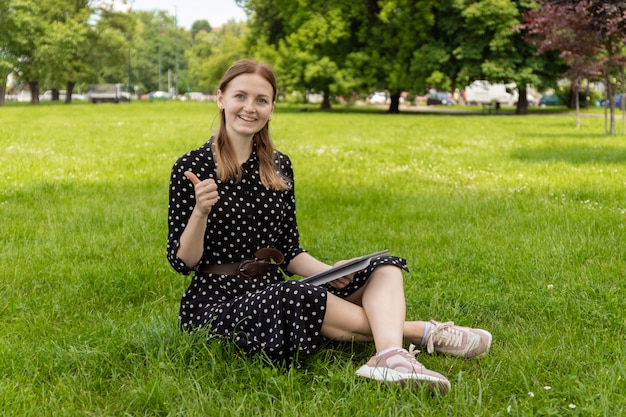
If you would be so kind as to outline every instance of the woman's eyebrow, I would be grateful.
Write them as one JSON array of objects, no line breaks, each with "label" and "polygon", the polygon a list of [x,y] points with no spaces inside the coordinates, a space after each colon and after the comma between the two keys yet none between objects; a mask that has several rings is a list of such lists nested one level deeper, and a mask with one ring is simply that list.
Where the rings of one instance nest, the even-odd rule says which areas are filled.
[{"label": "woman's eyebrow", "polygon": [[[251,94],[249,92],[245,90],[240,90],[240,89],[238,90],[234,90],[231,92],[236,93],[241,93],[247,95]],[[262,94],[257,94],[257,97],[264,97],[268,98],[272,96],[264,93],[260,93]]]}]

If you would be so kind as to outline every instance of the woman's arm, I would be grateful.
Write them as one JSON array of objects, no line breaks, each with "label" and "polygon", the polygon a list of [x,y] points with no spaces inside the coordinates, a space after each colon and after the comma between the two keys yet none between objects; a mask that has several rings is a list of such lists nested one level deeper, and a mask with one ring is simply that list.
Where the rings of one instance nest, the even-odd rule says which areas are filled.
[{"label": "woman's arm", "polygon": [[202,257],[204,249],[204,237],[206,230],[208,214],[203,214],[198,210],[194,209],[184,230],[180,238],[180,244],[176,256],[190,268],[193,269],[200,261]]},{"label": "woman's arm", "polygon": [[[288,272],[305,277],[313,275],[327,270],[332,267],[318,260],[306,252],[303,252],[296,256],[287,267]],[[349,274],[329,282],[329,285],[336,288],[343,288],[352,282],[354,277],[354,273]],[[342,260],[336,263],[332,266],[337,266],[349,261],[347,260]]]},{"label": "woman's arm", "polygon": [[302,252],[293,258],[287,267],[287,271],[293,274],[305,277],[316,274],[322,272],[331,268],[331,266],[324,263],[315,258],[307,252]]},{"label": "woman's arm", "polygon": [[217,201],[219,197],[217,189],[217,185],[213,179],[208,179],[201,182],[197,176],[190,171],[187,171],[183,174],[193,183],[195,192],[196,203],[188,222],[180,238],[180,245],[176,256],[185,263],[190,268],[195,267],[201,260],[204,250],[204,240],[206,229],[208,216],[212,207]]}]

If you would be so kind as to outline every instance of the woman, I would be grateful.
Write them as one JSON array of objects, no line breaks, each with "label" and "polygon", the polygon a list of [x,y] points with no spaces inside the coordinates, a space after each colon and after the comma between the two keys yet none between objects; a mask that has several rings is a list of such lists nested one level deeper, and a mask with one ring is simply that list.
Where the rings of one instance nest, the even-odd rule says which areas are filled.
[{"label": "woman", "polygon": [[269,133],[269,125],[276,102],[276,81],[270,66],[249,60],[241,60],[227,70],[219,86],[217,101],[221,119],[218,132],[207,143],[179,158],[172,170],[170,185],[168,259],[176,270],[184,274],[195,273],[181,301],[179,320],[182,328],[188,331],[208,327],[212,333],[226,337],[248,352],[264,352],[274,361],[292,364],[297,358],[314,353],[325,340],[374,342],[377,354],[357,371],[357,375],[377,380],[395,382],[418,381],[441,393],[447,393],[450,382],[442,375],[427,369],[415,360],[414,353],[402,348],[404,342],[425,346],[429,353],[438,352],[471,358],[485,354],[491,345],[491,335],[484,330],[455,326],[451,323],[405,321],[405,304],[402,270],[407,270],[404,258],[378,257],[365,269],[320,286],[285,279],[278,266],[288,275],[309,276],[331,268],[300,247],[296,215],[292,164],[288,157],[274,149]]}]

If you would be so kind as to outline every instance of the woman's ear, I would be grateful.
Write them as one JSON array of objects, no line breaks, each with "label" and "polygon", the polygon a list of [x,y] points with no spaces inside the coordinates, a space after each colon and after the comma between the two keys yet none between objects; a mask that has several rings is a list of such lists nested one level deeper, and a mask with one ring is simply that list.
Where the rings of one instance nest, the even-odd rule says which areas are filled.
[{"label": "woman's ear", "polygon": [[221,90],[218,90],[217,93],[217,104],[220,111],[224,109],[223,100],[223,96]]}]

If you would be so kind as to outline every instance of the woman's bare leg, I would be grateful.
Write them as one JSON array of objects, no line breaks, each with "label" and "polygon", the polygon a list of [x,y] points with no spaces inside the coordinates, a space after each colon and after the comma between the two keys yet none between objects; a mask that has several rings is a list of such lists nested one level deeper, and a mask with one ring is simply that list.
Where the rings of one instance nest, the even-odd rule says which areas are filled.
[{"label": "woman's bare leg", "polygon": [[327,311],[322,326],[322,335],[335,340],[374,341],[378,352],[391,347],[401,347],[404,338],[413,343],[419,343],[424,330],[424,322],[405,322],[406,309],[402,273],[396,266],[381,266],[375,270],[364,286],[345,300],[328,293]]}]

